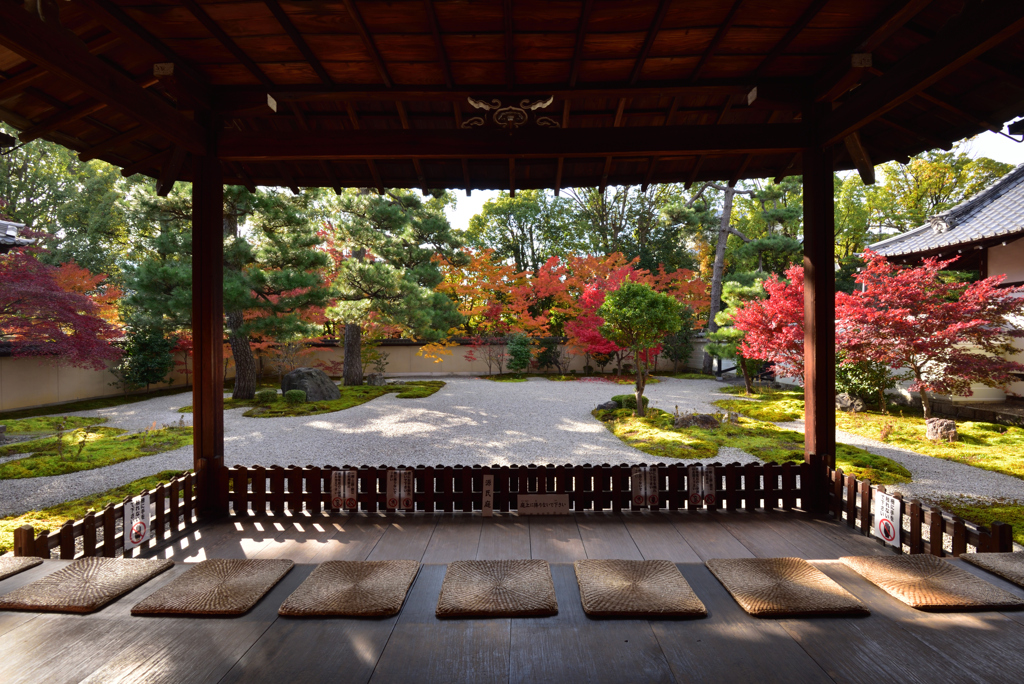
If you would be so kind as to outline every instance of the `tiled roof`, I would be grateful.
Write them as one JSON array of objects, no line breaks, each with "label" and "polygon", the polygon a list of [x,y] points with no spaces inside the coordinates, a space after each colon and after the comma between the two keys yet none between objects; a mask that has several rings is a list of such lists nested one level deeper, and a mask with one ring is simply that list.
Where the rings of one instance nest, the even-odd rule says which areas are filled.
[{"label": "tiled roof", "polygon": [[0,254],[4,253],[15,247],[22,247],[34,243],[32,239],[18,237],[18,229],[24,227],[24,224],[16,223],[0,220]]},{"label": "tiled roof", "polygon": [[1024,235],[1024,164],[1021,164],[986,189],[955,207],[930,218],[928,223],[907,233],[869,245],[869,249],[887,256],[897,256],[932,252],[950,247],[1003,237]]}]

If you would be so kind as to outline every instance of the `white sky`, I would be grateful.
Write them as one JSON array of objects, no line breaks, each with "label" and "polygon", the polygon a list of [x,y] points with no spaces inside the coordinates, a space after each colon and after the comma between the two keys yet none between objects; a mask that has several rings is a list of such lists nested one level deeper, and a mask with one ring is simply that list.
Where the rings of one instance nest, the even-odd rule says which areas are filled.
[{"label": "white sky", "polygon": [[[1018,143],[1003,136],[990,132],[986,132],[964,143],[966,152],[973,157],[988,157],[1006,163],[1017,165],[1024,163],[1024,143]],[[483,204],[498,195],[498,191],[474,191],[468,198],[463,190],[455,190],[458,199],[456,209],[447,209],[447,215],[453,228],[463,230],[467,229],[470,218],[480,212]]]}]

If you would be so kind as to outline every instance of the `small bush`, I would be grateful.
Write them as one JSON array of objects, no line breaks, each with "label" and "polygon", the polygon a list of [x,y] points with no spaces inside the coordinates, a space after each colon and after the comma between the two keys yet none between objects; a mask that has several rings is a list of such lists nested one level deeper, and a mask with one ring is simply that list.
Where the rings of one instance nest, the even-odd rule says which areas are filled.
[{"label": "small bush", "polygon": [[276,400],[278,395],[276,390],[270,390],[268,389],[255,392],[254,403],[257,405],[268,405],[274,403]]},{"label": "small bush", "polygon": [[284,399],[287,404],[291,406],[295,406],[306,402],[306,393],[301,390],[290,390],[284,393]]},{"label": "small bush", "polygon": [[[611,400],[616,402],[620,408],[627,409],[631,409],[635,410],[637,408],[636,397],[632,394],[625,394],[621,395],[612,396]],[[646,408],[649,404],[649,400],[647,396],[643,397],[643,403]]]}]

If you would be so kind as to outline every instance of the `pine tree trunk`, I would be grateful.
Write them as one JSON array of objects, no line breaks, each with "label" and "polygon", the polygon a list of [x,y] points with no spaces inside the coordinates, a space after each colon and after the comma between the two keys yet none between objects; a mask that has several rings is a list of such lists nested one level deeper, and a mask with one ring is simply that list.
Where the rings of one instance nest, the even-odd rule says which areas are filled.
[{"label": "pine tree trunk", "polygon": [[738,355],[737,356],[737,364],[741,369],[742,375],[744,380],[746,395],[750,396],[753,392],[752,382],[749,376],[746,363],[744,358]]},{"label": "pine tree trunk", "polygon": [[636,417],[645,417],[645,408],[643,402],[643,394],[646,382],[646,378],[639,357],[639,353],[637,355],[635,390],[635,395],[637,404]]},{"label": "pine tree trunk", "polygon": [[227,313],[227,320],[228,326],[231,331],[229,338],[236,369],[236,374],[232,399],[254,399],[257,381],[257,365],[247,337],[236,332],[241,326],[243,321],[243,314],[239,311]]},{"label": "pine tree trunk", "polygon": [[[707,329],[708,333],[717,331],[718,326],[715,320],[717,314],[721,309],[721,300],[725,253],[728,239],[734,192],[734,188],[729,187],[724,194],[723,210],[719,228],[712,276],[709,317]],[[703,372],[711,375],[713,368],[713,361],[711,355],[705,352],[703,358]]]},{"label": "pine tree trunk", "polygon": [[343,384],[347,386],[361,385],[363,381],[362,364],[360,356],[361,344],[361,330],[358,324],[345,324]]}]

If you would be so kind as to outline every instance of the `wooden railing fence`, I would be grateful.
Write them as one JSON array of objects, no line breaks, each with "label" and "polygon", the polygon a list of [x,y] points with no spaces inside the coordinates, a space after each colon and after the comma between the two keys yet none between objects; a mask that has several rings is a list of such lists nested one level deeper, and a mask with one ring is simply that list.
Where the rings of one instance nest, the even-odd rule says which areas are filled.
[{"label": "wooden railing fence", "polygon": [[152,515],[151,522],[152,535],[149,542],[129,552],[124,551],[123,519],[125,502],[109,504],[100,512],[89,512],[83,519],[66,522],[59,530],[51,531],[43,530],[36,536],[33,528],[28,524],[14,531],[14,555],[51,558],[54,549],[58,549],[59,559],[71,559],[89,556],[111,557],[141,555],[158,544],[199,523],[197,515],[198,506],[192,473],[187,473],[142,494],[150,494]]},{"label": "wooden railing fence", "polygon": [[[1009,552],[1013,550],[1012,525],[994,522],[990,529],[968,522],[935,506],[924,504],[916,500],[904,500],[900,494],[893,494],[903,502],[902,531],[902,546],[905,553],[959,556],[968,551],[969,545],[979,552]],[[858,480],[854,475],[845,475],[841,469],[828,469],[829,494],[829,511],[837,521],[844,521],[850,527],[868,536],[872,528],[873,500],[875,492],[886,492],[885,485],[873,485],[867,480]]]},{"label": "wooden railing fence", "polygon": [[[494,484],[493,510],[507,512],[517,509],[518,495],[522,493],[565,493],[573,511],[632,510],[648,507],[634,505],[631,494],[631,465],[464,466],[399,468],[349,467],[235,467],[223,470],[221,485],[235,514],[251,511],[255,513],[316,512],[332,510],[330,496],[331,472],[339,470],[356,470],[358,481],[357,503],[360,510],[369,512],[396,510],[388,507],[386,486],[388,470],[413,470],[415,486],[413,498],[414,511],[468,512],[482,509],[484,475],[492,475]],[[687,464],[658,464],[658,508],[674,511],[683,510],[791,509],[802,507],[810,466],[806,464],[719,464],[715,463],[715,505],[690,504]]]}]

